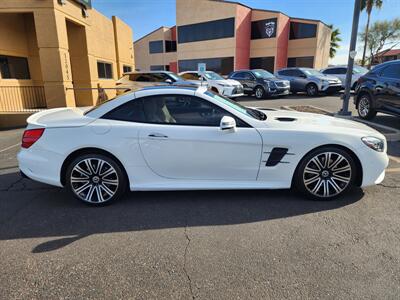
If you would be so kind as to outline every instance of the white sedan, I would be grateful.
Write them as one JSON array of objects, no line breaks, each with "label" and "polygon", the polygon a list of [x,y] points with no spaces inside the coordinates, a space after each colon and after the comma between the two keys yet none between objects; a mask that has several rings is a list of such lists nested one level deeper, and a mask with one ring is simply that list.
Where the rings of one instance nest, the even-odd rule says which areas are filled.
[{"label": "white sedan", "polygon": [[236,189],[278,189],[295,187],[298,191],[312,198],[324,200],[342,195],[354,186],[363,187],[379,183],[383,180],[388,162],[385,137],[373,129],[357,122],[314,114],[277,110],[263,110],[245,107],[204,88],[172,87],[147,88],[120,96],[92,109],[66,108],[52,109],[34,114],[28,120],[28,126],[23,136],[21,150],[18,155],[19,166],[23,175],[43,183],[66,188],[77,198],[92,205],[101,205],[120,198],[128,187],[132,191],[169,190]]},{"label": "white sedan", "polygon": [[190,82],[195,83],[200,86],[203,85],[208,86],[209,89],[224,96],[231,98],[235,98],[239,97],[244,96],[244,90],[243,86],[239,81],[232,79],[225,79],[220,75],[212,71],[205,71],[204,75],[200,75],[197,71],[187,71],[179,73],[182,78]]}]

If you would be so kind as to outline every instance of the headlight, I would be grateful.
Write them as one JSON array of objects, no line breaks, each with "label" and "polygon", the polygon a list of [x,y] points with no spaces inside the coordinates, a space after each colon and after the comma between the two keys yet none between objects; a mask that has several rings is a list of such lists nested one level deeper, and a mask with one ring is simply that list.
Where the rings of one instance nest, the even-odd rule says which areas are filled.
[{"label": "headlight", "polygon": [[368,137],[364,137],[361,139],[365,145],[374,150],[379,152],[383,152],[384,150],[384,141],[378,138],[369,136]]}]

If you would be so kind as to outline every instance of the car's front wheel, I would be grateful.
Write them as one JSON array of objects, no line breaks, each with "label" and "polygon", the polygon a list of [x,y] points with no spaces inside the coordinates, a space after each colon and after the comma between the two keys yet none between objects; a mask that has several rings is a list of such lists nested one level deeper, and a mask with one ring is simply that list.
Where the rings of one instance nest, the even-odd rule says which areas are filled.
[{"label": "car's front wheel", "polygon": [[375,109],[373,108],[371,98],[372,97],[367,94],[364,94],[360,96],[358,103],[357,109],[359,117],[366,120],[369,120],[375,117],[377,113]]},{"label": "car's front wheel", "polygon": [[329,200],[340,196],[353,187],[357,172],[356,165],[352,156],[346,151],[340,148],[332,147],[325,147],[314,150],[305,156],[300,163],[296,171],[294,180],[295,188],[297,189],[309,198],[319,200]]},{"label": "car's front wheel", "polygon": [[318,88],[316,84],[314,83],[309,83],[306,87],[306,92],[309,97],[314,97],[318,95]]},{"label": "car's front wheel", "polygon": [[254,91],[255,97],[258,99],[264,99],[265,97],[265,91],[263,87],[259,86],[257,86]]},{"label": "car's front wheel", "polygon": [[76,198],[90,205],[99,206],[111,203],[122,196],[126,189],[127,181],[125,173],[121,168],[119,164],[109,157],[101,154],[85,154],[74,159],[68,166],[66,174],[66,187],[72,194]]}]

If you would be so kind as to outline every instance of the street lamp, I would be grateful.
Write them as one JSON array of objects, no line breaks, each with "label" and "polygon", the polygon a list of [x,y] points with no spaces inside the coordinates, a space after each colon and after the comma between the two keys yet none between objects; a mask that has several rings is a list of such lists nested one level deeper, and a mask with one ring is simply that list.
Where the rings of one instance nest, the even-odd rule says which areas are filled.
[{"label": "street lamp", "polygon": [[345,116],[351,116],[351,111],[350,113],[348,109],[349,105],[350,93],[354,61],[356,55],[356,51],[355,51],[357,39],[358,29],[359,18],[360,12],[361,0],[355,0],[354,7],[353,18],[352,31],[350,45],[348,60],[347,71],[345,83],[345,91],[343,97],[343,104],[342,108],[338,113],[338,115]]}]

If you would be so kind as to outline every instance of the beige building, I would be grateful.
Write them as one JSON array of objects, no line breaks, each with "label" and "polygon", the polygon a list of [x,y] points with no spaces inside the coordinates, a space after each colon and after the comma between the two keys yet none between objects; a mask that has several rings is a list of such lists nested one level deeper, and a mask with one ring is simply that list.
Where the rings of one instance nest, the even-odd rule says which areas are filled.
[{"label": "beige building", "polygon": [[311,67],[319,69],[328,66],[331,29],[323,21],[288,17],[285,13],[276,11],[252,8],[237,2],[213,0],[176,0],[176,26],[171,28],[161,27],[138,40],[134,43],[134,47],[138,69],[145,70],[169,70],[177,72],[197,69],[197,64],[202,62],[207,64],[207,69],[223,74],[227,74],[233,70],[253,68],[262,68],[272,72],[288,66],[298,66]]},{"label": "beige building", "polygon": [[[90,7],[90,0],[0,0],[0,111],[16,111],[41,108],[49,108],[67,106],[82,106],[93,105],[98,97],[97,84],[104,88],[115,88],[115,82],[125,71],[134,70],[134,54],[132,44],[132,29],[126,24],[116,17],[109,19]],[[105,90],[109,97],[115,95],[115,89]]]}]

